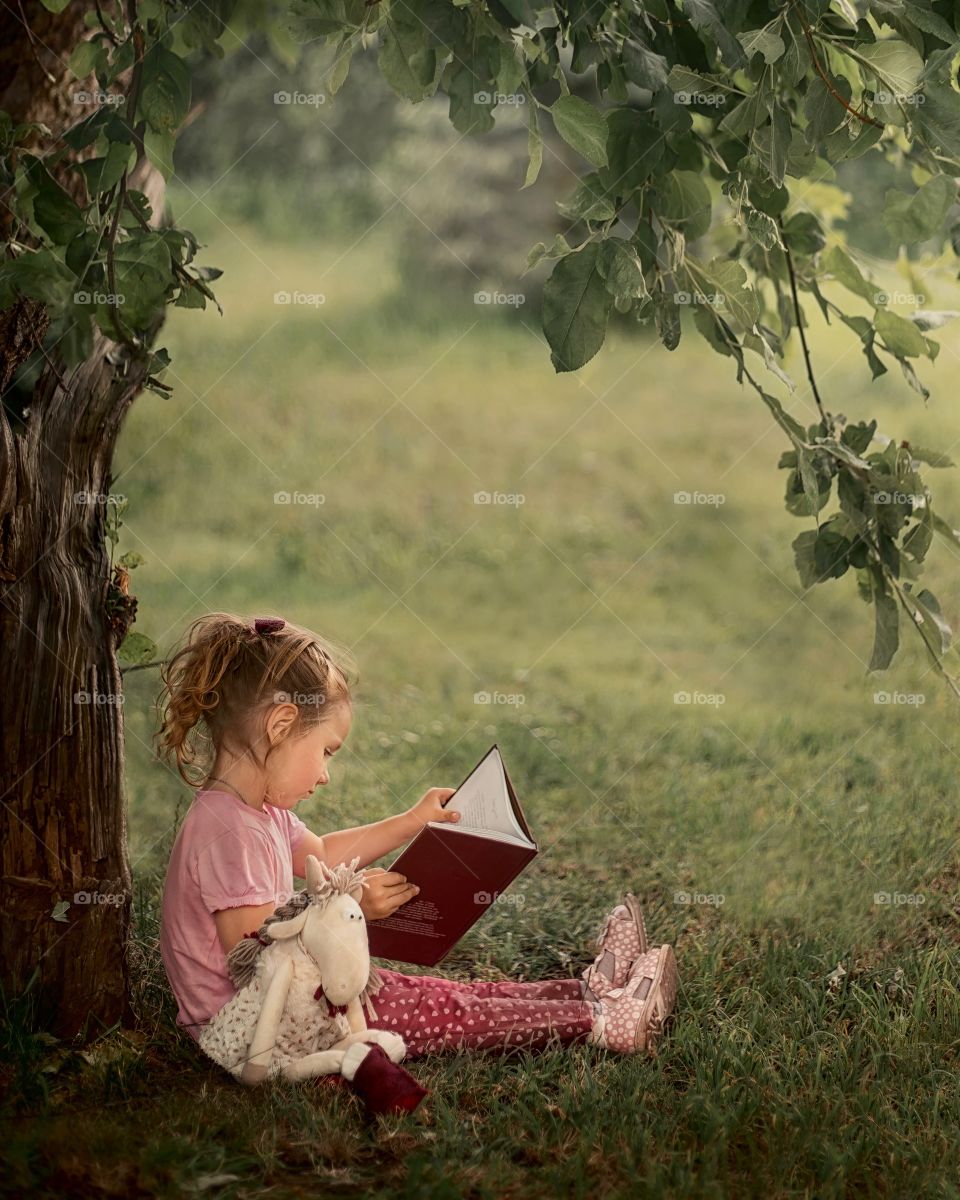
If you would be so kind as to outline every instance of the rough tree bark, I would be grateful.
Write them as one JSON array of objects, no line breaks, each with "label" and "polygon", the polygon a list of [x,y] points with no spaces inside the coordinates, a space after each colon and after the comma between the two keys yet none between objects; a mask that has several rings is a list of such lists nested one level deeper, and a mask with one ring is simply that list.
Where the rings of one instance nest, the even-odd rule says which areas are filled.
[{"label": "rough tree bark", "polygon": [[[64,371],[55,350],[45,356],[36,383],[26,397],[16,378],[26,376],[47,325],[42,306],[25,300],[0,317],[0,381],[4,402],[0,428],[0,792],[3,834],[0,856],[0,983],[8,1000],[30,988],[37,1025],[61,1037],[93,1036],[115,1022],[130,1022],[127,957],[132,898],[123,778],[122,690],[115,649],[125,630],[123,600],[111,575],[104,530],[114,447],[124,415],[143,384],[143,367],[122,347],[97,335],[91,357],[74,370]],[[0,9],[0,105],[18,122],[39,121],[57,131],[90,113],[72,102],[71,93],[85,85],[71,76],[65,63],[83,28],[81,5],[54,16],[38,5]],[[130,184],[149,195],[156,222],[163,210],[163,179],[141,159]],[[77,188],[75,174],[53,170],[68,191]],[[52,917],[59,900],[69,902],[62,921]],[[0,207],[0,220],[9,234],[9,211]],[[78,492],[96,499],[78,502]]]}]

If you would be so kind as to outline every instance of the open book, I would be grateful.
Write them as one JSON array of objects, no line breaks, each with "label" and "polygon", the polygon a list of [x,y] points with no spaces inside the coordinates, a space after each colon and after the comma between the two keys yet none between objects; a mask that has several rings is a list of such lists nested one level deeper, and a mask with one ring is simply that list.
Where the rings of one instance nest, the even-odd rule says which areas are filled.
[{"label": "open book", "polygon": [[539,852],[525,820],[497,746],[493,745],[444,806],[462,813],[458,823],[428,822],[388,869],[398,871],[420,887],[419,894],[386,917],[368,923],[369,949],[373,956],[428,966],[436,964],[494,903],[499,895]]}]

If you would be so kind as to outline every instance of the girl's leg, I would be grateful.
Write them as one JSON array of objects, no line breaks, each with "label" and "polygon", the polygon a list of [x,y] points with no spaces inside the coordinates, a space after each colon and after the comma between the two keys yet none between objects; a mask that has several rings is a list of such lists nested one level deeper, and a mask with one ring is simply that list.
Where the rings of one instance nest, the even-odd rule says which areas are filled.
[{"label": "girl's leg", "polygon": [[394,984],[401,984],[406,987],[415,986],[432,988],[444,993],[454,990],[471,992],[474,996],[490,997],[499,996],[520,999],[555,999],[578,1000],[583,998],[586,986],[582,978],[565,978],[549,980],[521,981],[502,980],[486,981],[475,980],[463,981],[428,975],[414,976],[380,968],[380,974]]},{"label": "girl's leg", "polygon": [[[551,1041],[562,1045],[585,1040],[592,1031],[597,1009],[593,1005],[573,997],[552,999],[526,994],[480,994],[453,981],[434,977],[403,976],[400,972],[382,972],[387,984],[372,998],[378,1017],[368,1022],[371,1028],[380,1028],[399,1033],[407,1044],[409,1059],[423,1054],[462,1047],[470,1049],[515,1048],[543,1049]],[[526,984],[492,980],[490,986],[510,986],[523,989]],[[581,985],[581,981],[566,980],[557,982]]]}]

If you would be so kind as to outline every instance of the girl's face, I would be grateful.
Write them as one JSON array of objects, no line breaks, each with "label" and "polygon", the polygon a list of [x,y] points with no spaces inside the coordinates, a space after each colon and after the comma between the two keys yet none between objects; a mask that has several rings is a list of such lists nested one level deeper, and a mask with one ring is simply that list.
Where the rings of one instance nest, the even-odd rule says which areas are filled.
[{"label": "girl's face", "polygon": [[329,782],[328,761],[345,741],[352,723],[352,708],[347,702],[336,706],[325,720],[302,734],[288,737],[271,753],[267,765],[266,799],[276,807],[291,808]]}]

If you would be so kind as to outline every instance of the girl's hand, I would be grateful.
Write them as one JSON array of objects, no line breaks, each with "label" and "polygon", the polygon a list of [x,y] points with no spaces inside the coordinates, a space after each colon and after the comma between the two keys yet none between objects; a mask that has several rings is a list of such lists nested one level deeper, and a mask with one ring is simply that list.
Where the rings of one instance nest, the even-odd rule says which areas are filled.
[{"label": "girl's hand", "polygon": [[443,808],[444,802],[454,795],[456,789],[444,788],[432,788],[426,792],[419,802],[409,810],[407,815],[415,819],[416,823],[416,833],[426,823],[430,821],[447,822],[456,822],[460,820],[460,813]]},{"label": "girl's hand", "polygon": [[398,872],[388,871],[383,868],[366,868],[363,873],[365,884],[360,902],[360,907],[367,921],[376,920],[388,916],[399,907],[414,897],[419,891],[419,887],[408,883],[406,877]]}]

